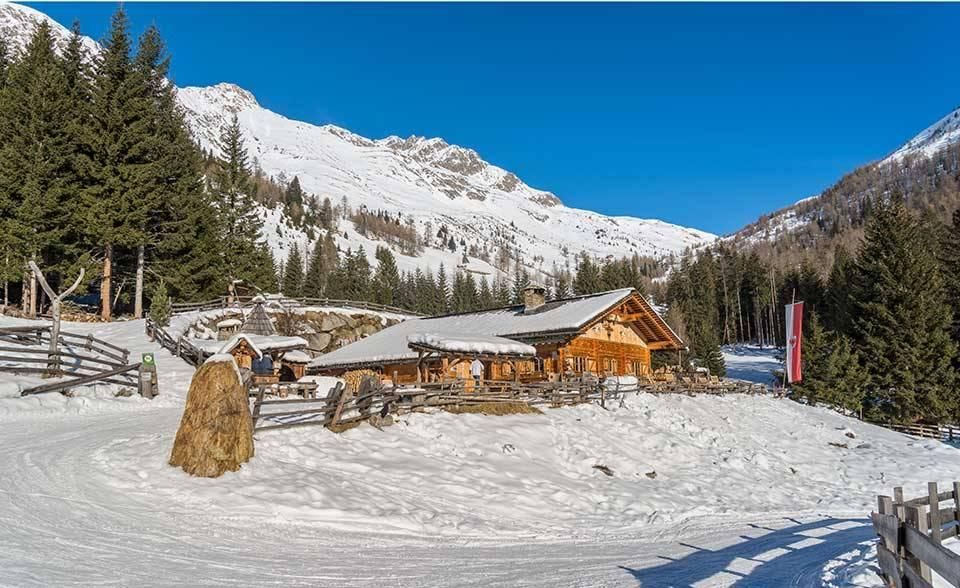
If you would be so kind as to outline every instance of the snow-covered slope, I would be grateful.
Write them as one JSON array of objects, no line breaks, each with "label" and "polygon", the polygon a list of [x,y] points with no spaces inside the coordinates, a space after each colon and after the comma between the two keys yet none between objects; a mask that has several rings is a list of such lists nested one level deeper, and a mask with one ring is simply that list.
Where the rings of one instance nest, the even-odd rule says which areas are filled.
[{"label": "snow-covered slope", "polygon": [[945,147],[960,141],[960,107],[953,111],[929,127],[924,130],[902,146],[881,162],[881,164],[900,160],[909,155],[922,155],[928,157]]},{"label": "snow-covered slope", "polygon": [[439,138],[399,137],[371,140],[332,125],[317,126],[285,118],[260,106],[249,92],[229,83],[210,87],[181,89],[178,94],[194,133],[202,145],[216,151],[218,134],[234,113],[238,116],[252,157],[271,175],[298,176],[305,191],[337,202],[345,195],[352,207],[364,206],[372,210],[383,210],[412,219],[421,235],[429,222],[434,231],[445,224],[460,241],[491,249],[503,245],[522,252],[528,263],[540,258],[548,264],[583,250],[598,256],[633,254],[662,255],[714,238],[711,234],[654,220],[607,216],[564,206],[554,194],[529,187],[512,173],[484,161],[475,151],[449,144]]},{"label": "snow-covered slope", "polygon": [[[818,194],[800,200],[787,207],[763,216],[757,221],[724,238],[726,240],[734,240],[747,245],[774,241],[785,234],[801,229],[819,218],[822,205],[817,199],[822,195]],[[945,148],[960,142],[960,108],[957,108],[918,134],[881,161],[866,164],[864,168],[880,166],[902,162],[907,156],[922,157],[931,157]]]},{"label": "snow-covered slope", "polygon": [[[530,187],[514,174],[485,161],[473,150],[449,144],[440,138],[394,137],[372,140],[332,125],[319,126],[289,119],[260,106],[252,94],[236,85],[224,83],[209,87],[181,88],[177,94],[198,143],[218,153],[218,135],[234,114],[239,118],[251,157],[271,177],[299,178],[305,191],[338,204],[344,196],[351,207],[386,211],[416,225],[419,235],[447,226],[459,247],[455,253],[437,243],[418,258],[400,259],[401,270],[413,266],[459,265],[465,249],[460,242],[494,255],[501,248],[520,253],[527,266],[548,271],[554,261],[562,265],[582,250],[599,257],[637,254],[660,256],[714,239],[712,234],[655,220],[609,216],[565,206],[555,194]],[[0,29],[22,48],[34,24],[48,17],[35,10],[17,5],[0,5]],[[284,226],[283,219],[270,218],[266,212],[264,235],[282,257],[292,241],[304,241],[303,235]],[[364,241],[351,233],[352,223],[341,221],[340,235],[346,230],[349,236],[340,246],[355,247]],[[69,31],[50,20],[56,37],[64,39]],[[473,261],[478,272],[493,272],[488,264]],[[95,51],[97,44],[89,40],[88,48]]]}]

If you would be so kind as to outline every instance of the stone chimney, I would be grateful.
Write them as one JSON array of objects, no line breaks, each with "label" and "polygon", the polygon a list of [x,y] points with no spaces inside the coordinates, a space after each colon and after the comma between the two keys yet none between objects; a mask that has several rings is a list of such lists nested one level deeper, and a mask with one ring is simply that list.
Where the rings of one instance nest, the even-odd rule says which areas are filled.
[{"label": "stone chimney", "polygon": [[530,283],[521,290],[524,306],[523,313],[528,313],[533,311],[545,304],[546,288],[540,284]]}]

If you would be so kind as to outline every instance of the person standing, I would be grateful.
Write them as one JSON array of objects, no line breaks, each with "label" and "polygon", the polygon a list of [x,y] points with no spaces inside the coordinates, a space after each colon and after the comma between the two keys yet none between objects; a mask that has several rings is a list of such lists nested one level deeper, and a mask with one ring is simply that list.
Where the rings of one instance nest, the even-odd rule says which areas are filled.
[{"label": "person standing", "polygon": [[483,373],[484,369],[483,363],[477,358],[474,358],[470,366],[471,374],[474,380],[475,386],[479,387]]}]

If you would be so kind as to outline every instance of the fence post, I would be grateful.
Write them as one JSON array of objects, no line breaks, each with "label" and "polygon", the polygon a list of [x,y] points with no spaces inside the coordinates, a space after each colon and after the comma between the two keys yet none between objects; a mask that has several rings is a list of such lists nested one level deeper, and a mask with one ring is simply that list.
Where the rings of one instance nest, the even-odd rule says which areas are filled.
[{"label": "fence post", "polygon": [[[877,528],[876,530],[879,535],[879,542],[885,549],[893,554],[897,558],[896,567],[898,568],[903,556],[902,546],[898,544],[892,544],[888,541],[886,536]],[[895,502],[888,496],[880,495],[877,497],[878,503],[878,513],[881,515],[889,515],[894,514]],[[890,570],[888,565],[883,564],[884,560],[879,556],[883,554],[878,553],[878,558],[881,564],[881,574],[885,581],[886,585],[892,587],[898,585],[897,579],[891,576],[891,572],[900,575],[899,569]],[[902,492],[900,498],[902,500]]]},{"label": "fence post", "polygon": [[953,485],[954,513],[954,520],[958,522],[958,525],[960,525],[960,482],[954,480]]},{"label": "fence post", "polygon": [[[923,510],[923,506],[906,506],[907,524],[917,530],[926,536],[928,529],[926,513]],[[928,565],[914,556],[910,555],[907,564],[912,566],[926,582],[931,583],[932,581],[931,571]]]},{"label": "fence post", "polygon": [[942,543],[942,534],[939,503],[939,495],[937,482],[928,482],[929,504],[929,520],[931,535],[931,539],[938,545]]}]

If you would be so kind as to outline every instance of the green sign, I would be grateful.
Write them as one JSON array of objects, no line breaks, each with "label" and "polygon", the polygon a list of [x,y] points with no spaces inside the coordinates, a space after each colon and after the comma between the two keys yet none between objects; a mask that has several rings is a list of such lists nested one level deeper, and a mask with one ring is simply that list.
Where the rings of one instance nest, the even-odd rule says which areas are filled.
[{"label": "green sign", "polygon": [[154,355],[153,353],[142,353],[142,364],[146,366],[151,366],[155,364]]}]

